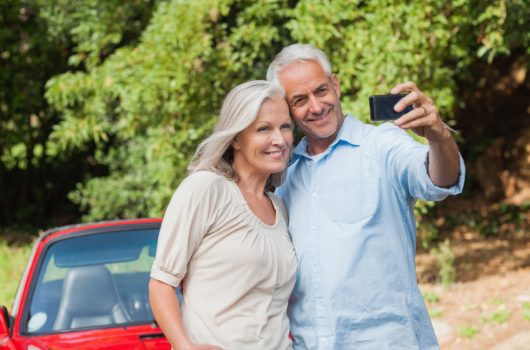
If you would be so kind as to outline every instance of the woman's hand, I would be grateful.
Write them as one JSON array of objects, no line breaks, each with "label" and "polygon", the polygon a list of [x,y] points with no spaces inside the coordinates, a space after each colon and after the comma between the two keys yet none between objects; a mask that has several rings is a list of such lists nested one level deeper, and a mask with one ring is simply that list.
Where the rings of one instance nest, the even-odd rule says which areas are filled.
[{"label": "woman's hand", "polygon": [[223,350],[217,346],[205,344],[193,344],[186,334],[182,321],[179,304],[175,288],[158,280],[151,279],[149,283],[149,294],[151,307],[156,320],[161,329],[174,350]]}]

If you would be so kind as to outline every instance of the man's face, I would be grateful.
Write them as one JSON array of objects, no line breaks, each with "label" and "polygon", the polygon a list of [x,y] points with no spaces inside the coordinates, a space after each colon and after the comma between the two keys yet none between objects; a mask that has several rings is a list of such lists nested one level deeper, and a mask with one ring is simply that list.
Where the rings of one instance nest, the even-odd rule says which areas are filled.
[{"label": "man's face", "polygon": [[297,125],[307,137],[309,144],[308,153],[313,154],[322,153],[333,142],[344,119],[340,104],[340,88],[338,80],[335,76],[328,77],[317,61],[292,62],[279,73],[279,81],[284,88],[291,115]]}]

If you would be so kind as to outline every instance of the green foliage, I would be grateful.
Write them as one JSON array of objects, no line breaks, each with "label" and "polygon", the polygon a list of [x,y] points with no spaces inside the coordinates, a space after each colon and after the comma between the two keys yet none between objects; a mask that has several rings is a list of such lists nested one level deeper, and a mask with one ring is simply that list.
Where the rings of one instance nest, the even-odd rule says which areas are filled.
[{"label": "green foliage", "polygon": [[496,306],[495,310],[488,314],[481,315],[481,322],[485,324],[494,324],[492,323],[500,324],[504,323],[508,320],[510,316],[510,312],[507,310],[505,302],[501,299],[495,298],[490,301],[490,304]]},{"label": "green foliage", "polygon": [[423,249],[428,249],[435,240],[438,239],[439,233],[437,227],[432,224],[429,219],[429,211],[435,206],[435,202],[431,201],[417,200],[414,207],[414,212],[416,219],[416,225],[419,229],[419,233],[418,237],[421,245]]},{"label": "green foliage", "polygon": [[17,288],[31,250],[31,245],[15,246],[9,246],[4,240],[0,240],[0,281],[2,281],[2,288],[0,288],[0,305],[2,305],[10,307],[16,293]]},{"label": "green foliage", "polygon": [[[35,149],[18,140],[9,145],[10,158],[1,161],[5,164],[28,164],[28,153],[40,155],[53,154],[71,158],[76,152],[89,152],[91,161],[105,169],[97,178],[89,172],[69,197],[85,211],[87,220],[121,217],[161,215],[172,193],[186,173],[186,166],[198,143],[211,129],[224,96],[231,88],[242,81],[264,77],[269,62],[281,47],[294,41],[314,43],[328,53],[340,80],[344,109],[366,120],[369,94],[388,92],[396,83],[413,80],[434,99],[445,120],[454,125],[453,112],[457,103],[457,82],[472,78],[469,67],[478,61],[493,62],[497,57],[523,50],[528,63],[530,5],[525,1],[475,0],[409,2],[399,1],[235,0],[135,0],[126,2],[115,0],[34,0],[46,25],[47,39],[70,49],[68,70],[50,79],[46,86],[46,99],[60,115],[60,122],[54,123],[51,138]],[[418,217],[425,214],[433,204],[419,201],[415,209]],[[429,242],[437,238],[437,231],[433,228]],[[3,128],[14,128],[12,122]]]},{"label": "green foliage", "polygon": [[36,0],[41,6],[40,16],[47,22],[49,36],[59,42],[67,43],[72,41],[75,45],[74,52],[68,62],[73,66],[78,66],[82,64],[88,67],[93,67],[99,64],[120,45],[136,42],[152,13],[155,1],[137,0],[128,0],[126,6],[119,0],[85,0],[81,1],[61,0],[50,1],[44,0]]},{"label": "green foliage", "polygon": [[523,318],[528,321],[530,321],[530,304],[529,302],[525,302],[523,305]]},{"label": "green foliage", "polygon": [[481,317],[481,321],[486,324],[497,323],[495,324],[500,324],[504,323],[509,319],[510,315],[509,311],[508,311],[504,309],[500,309],[495,311],[488,315],[484,315]]},{"label": "green foliage", "polygon": [[505,304],[505,301],[503,299],[495,297],[495,298],[492,299],[488,302],[492,305],[500,306]]},{"label": "green foliage", "polygon": [[437,248],[431,250],[431,254],[435,257],[439,270],[439,274],[442,285],[446,287],[454,283],[456,278],[456,273],[454,265],[454,255],[451,249],[450,242],[448,239],[439,244]]},{"label": "green foliage", "polygon": [[33,9],[23,5],[25,1],[9,1],[0,3],[0,87],[0,142],[0,163],[7,169],[19,169],[26,170],[30,167],[37,166],[45,158],[40,141],[42,134],[41,128],[48,123],[52,117],[42,99],[43,87],[43,81],[49,78],[46,72],[52,69],[52,60],[57,56],[43,30],[43,23],[34,16]]},{"label": "green foliage", "polygon": [[443,314],[442,310],[438,309],[429,309],[428,312],[430,317],[433,318],[440,318],[444,315]]},{"label": "green foliage", "polygon": [[[137,45],[119,48],[100,65],[90,66],[86,72],[66,73],[49,81],[46,97],[50,103],[63,112],[63,119],[53,132],[52,139],[62,150],[79,149],[93,142],[98,149],[95,160],[109,168],[109,176],[87,179],[69,197],[89,213],[85,218],[91,220],[114,217],[160,216],[176,186],[185,175],[186,166],[198,143],[211,130],[223,97],[228,90],[240,81],[264,76],[267,66],[263,63],[275,52],[270,49],[271,42],[280,38],[275,24],[276,18],[270,13],[279,8],[277,2],[240,3],[231,7],[231,1],[158,2],[151,19]],[[230,11],[237,11],[235,26],[228,31],[232,17]],[[262,62],[260,70],[254,63],[258,60]]]},{"label": "green foliage", "polygon": [[493,206],[487,211],[474,211],[467,214],[465,224],[471,228],[477,230],[485,238],[507,234],[512,234],[524,228],[527,221],[528,214],[530,213],[530,204],[524,202],[521,206],[509,204],[502,203]]},{"label": "green foliage", "polygon": [[433,291],[426,291],[423,295],[424,299],[429,303],[436,303],[440,301],[440,298],[438,294],[437,294]]},{"label": "green foliage", "polygon": [[459,328],[459,334],[464,337],[468,339],[472,339],[479,331],[479,328],[475,326],[464,325]]},{"label": "green foliage", "polygon": [[57,198],[64,198],[71,182],[79,182],[79,177],[72,174],[71,169],[85,169],[84,165],[79,165],[83,160],[79,153],[74,154],[72,159],[66,159],[53,144],[47,141],[52,128],[58,121],[57,113],[44,100],[45,83],[51,76],[64,72],[69,51],[67,47],[58,45],[48,35],[46,22],[39,16],[40,8],[36,1],[26,0],[0,1],[0,192],[0,225],[15,225],[32,224],[47,225],[50,219],[60,211],[63,217],[69,214],[73,204]]}]

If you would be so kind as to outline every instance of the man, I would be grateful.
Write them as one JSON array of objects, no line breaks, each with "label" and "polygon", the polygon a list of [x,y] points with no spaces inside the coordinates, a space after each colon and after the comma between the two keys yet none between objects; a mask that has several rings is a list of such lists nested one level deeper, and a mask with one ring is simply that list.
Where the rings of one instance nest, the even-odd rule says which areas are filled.
[{"label": "man", "polygon": [[[464,165],[452,136],[442,121],[432,100],[411,82],[400,84],[392,89],[393,94],[409,92],[394,108],[399,112],[412,103],[415,108],[394,122],[375,126],[363,123],[351,115],[344,115],[341,108],[339,79],[332,73],[329,61],[323,52],[309,45],[296,44],[285,48],[279,53],[269,67],[267,79],[281,85],[285,90],[291,116],[305,136],[295,149],[286,181],[277,191],[285,200],[290,216],[289,230],[294,244],[298,260],[297,282],[290,300],[289,315],[296,349],[437,349],[438,344],[422,296],[417,285],[415,266],[416,235],[413,208],[416,199],[443,200],[447,195],[460,193],[463,187]],[[407,128],[428,139],[428,146],[416,142],[405,133]]]}]

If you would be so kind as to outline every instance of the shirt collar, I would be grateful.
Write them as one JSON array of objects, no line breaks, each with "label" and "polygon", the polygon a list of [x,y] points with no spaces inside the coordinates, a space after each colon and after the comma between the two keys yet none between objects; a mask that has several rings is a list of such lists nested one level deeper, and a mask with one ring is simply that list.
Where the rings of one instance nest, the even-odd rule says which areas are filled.
[{"label": "shirt collar", "polygon": [[[363,123],[355,117],[349,114],[347,114],[335,140],[333,142],[328,148],[325,152],[326,153],[335,147],[338,143],[343,142],[347,143],[354,146],[361,146],[363,139]],[[301,157],[310,158],[310,156],[307,152],[308,144],[307,139],[305,136],[298,144],[295,148],[293,152],[293,161]]]}]

